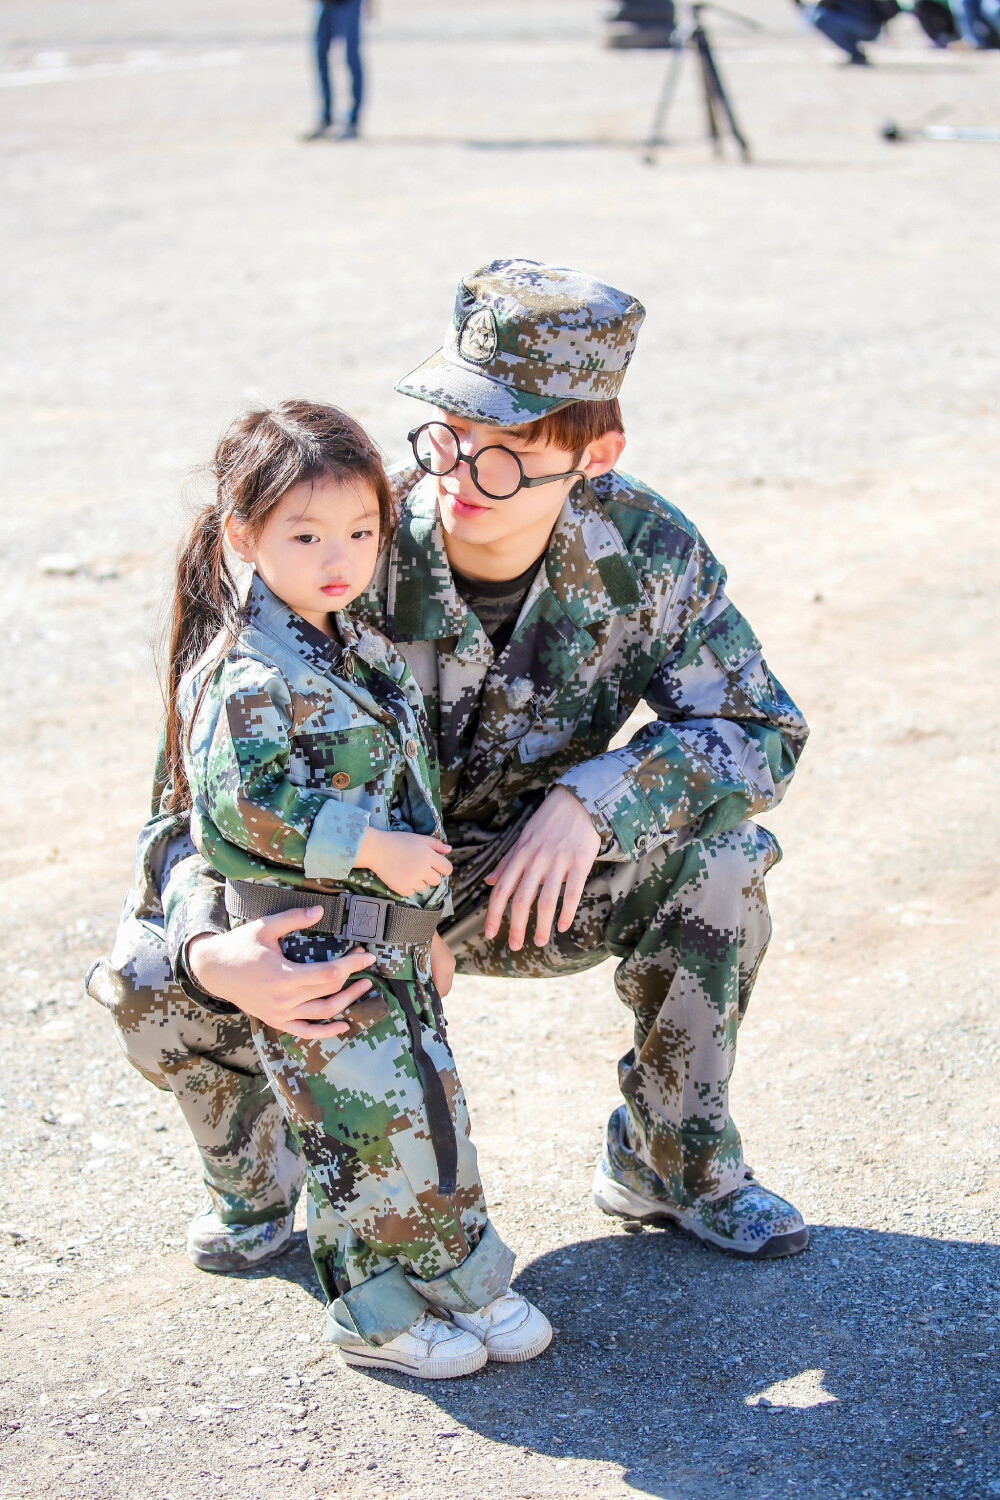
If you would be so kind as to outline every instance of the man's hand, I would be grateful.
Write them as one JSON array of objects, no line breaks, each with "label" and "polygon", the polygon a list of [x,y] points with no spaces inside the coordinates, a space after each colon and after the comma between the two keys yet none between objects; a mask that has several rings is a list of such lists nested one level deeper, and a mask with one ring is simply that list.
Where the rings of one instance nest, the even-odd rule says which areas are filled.
[{"label": "man's hand", "polygon": [[525,826],[517,842],[485,880],[493,887],[485,922],[486,939],[496,937],[509,901],[510,909],[509,948],[517,952],[523,945],[532,904],[538,898],[534,943],[543,947],[549,940],[560,892],[565,886],[558,926],[560,933],[570,929],[587,879],[602,843],[589,813],[567,788],[556,785]]},{"label": "man's hand", "polygon": [[455,956],[439,933],[435,932],[432,938],[430,957],[433,983],[442,998],[448,994],[452,987],[456,965]]},{"label": "man's hand", "polygon": [[203,934],[188,942],[187,965],[196,983],[210,995],[228,1001],[272,1028],[306,1039],[338,1036],[349,1029],[347,1022],[334,1019],[372,988],[365,977],[348,984],[351,975],[370,966],[375,960],[373,954],[357,948],[332,961],[312,964],[289,962],[281,952],[279,940],[287,934],[311,926],[322,914],[322,907],[287,911],[243,924],[224,934]]}]

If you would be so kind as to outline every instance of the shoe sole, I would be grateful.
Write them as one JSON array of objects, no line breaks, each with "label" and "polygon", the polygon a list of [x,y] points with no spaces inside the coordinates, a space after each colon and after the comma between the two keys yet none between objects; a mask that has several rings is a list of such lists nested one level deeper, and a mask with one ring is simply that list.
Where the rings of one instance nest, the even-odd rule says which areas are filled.
[{"label": "shoe sole", "polygon": [[683,1218],[664,1209],[650,1211],[649,1201],[606,1175],[599,1165],[596,1173],[593,1195],[596,1206],[610,1216],[633,1220],[647,1226],[675,1228],[701,1242],[741,1259],[764,1260],[782,1258],[799,1253],[807,1248],[809,1241],[808,1227],[772,1237],[753,1250],[744,1250],[710,1231],[686,1223]]},{"label": "shoe sole", "polygon": [[515,1352],[492,1351],[487,1347],[488,1358],[491,1362],[502,1363],[518,1363],[528,1361],[538,1356],[551,1344],[553,1334],[550,1326],[543,1333],[539,1334],[533,1342]]},{"label": "shoe sole", "polygon": [[284,1238],[278,1244],[267,1247],[265,1251],[249,1254],[236,1250],[216,1252],[194,1249],[188,1245],[186,1252],[189,1259],[198,1269],[210,1273],[229,1274],[253,1269],[285,1254],[291,1246],[292,1236],[291,1227]]},{"label": "shoe sole", "polygon": [[486,1364],[488,1356],[485,1347],[480,1346],[480,1350],[460,1358],[444,1359],[426,1362],[411,1360],[398,1354],[384,1355],[378,1346],[366,1346],[360,1350],[340,1345],[339,1351],[344,1362],[349,1365],[369,1369],[390,1370],[420,1379],[453,1379],[476,1373]]}]

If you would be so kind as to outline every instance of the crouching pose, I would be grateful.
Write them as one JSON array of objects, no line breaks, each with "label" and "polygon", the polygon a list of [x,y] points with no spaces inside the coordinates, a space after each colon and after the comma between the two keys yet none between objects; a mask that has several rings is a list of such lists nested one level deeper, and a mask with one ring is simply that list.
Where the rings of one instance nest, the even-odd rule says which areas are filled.
[{"label": "crouching pose", "polygon": [[[784,797],[808,733],[802,714],[767,668],[758,638],[726,593],[724,570],[693,523],[653,489],[616,467],[626,443],[618,397],[644,315],[639,301],[586,273],[524,260],[500,260],[462,277],[444,344],[397,386],[422,404],[410,438],[413,462],[394,477],[400,517],[353,618],[389,635],[421,687],[440,770],[453,906],[438,928],[461,972],[485,983],[492,975],[525,980],[578,973],[613,958],[613,990],[634,1015],[634,1046],[618,1065],[622,1100],[611,1116],[593,1185],[596,1204],[609,1214],[678,1226],[707,1244],[756,1261],[802,1252],[809,1232],[796,1208],[750,1173],[728,1099],[739,1031],[771,933],[764,879],[781,854],[775,836],[757,821]],[[285,1248],[303,1168],[251,1041],[251,1024],[308,1036],[313,1017],[331,1017],[330,995],[357,996],[348,956],[316,964],[288,962],[295,913],[230,927],[219,876],[192,846],[186,816],[156,813],[141,835],[137,878],[111,960],[96,972],[90,991],[111,1008],[125,1053],[154,1082],[173,1091],[198,1144],[213,1210],[191,1223],[188,1252],[198,1265],[224,1272],[260,1263]],[[649,721],[619,738],[638,707]]]},{"label": "crouching pose", "polygon": [[[508,1289],[514,1257],[488,1220],[464,1098],[445,1032],[434,971],[446,949],[436,930],[448,900],[449,863],[422,697],[403,659],[378,631],[356,629],[344,611],[368,586],[393,517],[390,490],[380,462],[360,427],[334,408],[290,402],[234,421],[216,449],[217,498],[198,518],[180,560],[172,628],[165,801],[173,811],[189,806],[193,843],[225,882],[225,903],[233,926],[291,910],[299,925],[281,939],[285,957],[302,965],[347,957],[345,973],[364,974],[333,998],[314,1002],[311,1024],[286,1032],[252,1019],[251,1028],[261,1065],[307,1163],[315,1263],[330,1304],[326,1333],[348,1362],[434,1378],[466,1375],[493,1357],[509,1361],[531,1358],[547,1346],[552,1330],[540,1312]],[[227,561],[227,545],[254,569],[248,595],[243,600]]]}]

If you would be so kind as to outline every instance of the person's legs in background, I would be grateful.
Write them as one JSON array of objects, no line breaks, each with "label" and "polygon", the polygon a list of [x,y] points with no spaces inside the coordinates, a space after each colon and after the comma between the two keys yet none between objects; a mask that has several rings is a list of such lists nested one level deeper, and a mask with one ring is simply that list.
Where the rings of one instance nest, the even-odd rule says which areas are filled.
[{"label": "person's legs in background", "polygon": [[352,106],[342,136],[346,140],[357,136],[364,89],[364,81],[360,47],[361,14],[362,0],[345,0],[337,8],[339,12],[338,23],[343,29],[346,61],[352,84]]},{"label": "person's legs in background", "polygon": [[877,21],[866,20],[860,11],[856,12],[851,8],[838,6],[834,7],[821,3],[814,7],[810,15],[810,22],[838,47],[846,53],[850,62],[857,65],[865,65],[869,61],[859,43],[876,40],[882,27]]},{"label": "person's legs in background", "polygon": [[314,44],[321,103],[320,121],[317,126],[303,138],[307,140],[320,139],[331,130],[333,117],[333,100],[329,62],[329,54],[336,31],[336,13],[342,6],[320,0]]},{"label": "person's legs in background", "polygon": [[963,42],[977,50],[995,45],[998,38],[994,33],[1000,32],[1000,0],[949,0],[950,9]]}]

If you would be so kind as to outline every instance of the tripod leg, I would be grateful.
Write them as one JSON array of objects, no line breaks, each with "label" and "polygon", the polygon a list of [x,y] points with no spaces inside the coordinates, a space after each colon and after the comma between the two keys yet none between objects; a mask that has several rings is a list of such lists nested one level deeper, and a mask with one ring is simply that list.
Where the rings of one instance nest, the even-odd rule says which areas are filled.
[{"label": "tripod leg", "polygon": [[710,62],[711,56],[705,34],[699,25],[693,33],[693,39],[697,49],[703,88],[703,98],[706,114],[707,128],[711,138],[715,155],[720,157],[722,153],[721,133],[717,116],[715,91]]},{"label": "tripod leg", "polygon": [[702,31],[699,41],[699,55],[701,60],[707,88],[713,93],[716,102],[724,112],[731,132],[740,149],[743,160],[748,162],[752,159],[749,145],[738,124],[730,101],[723,84],[706,34]]},{"label": "tripod leg", "polygon": [[683,41],[671,43],[671,59],[651,125],[649,135],[645,144],[646,148],[644,160],[650,163],[653,161],[655,148],[663,143],[662,133],[670,106],[678,83],[683,56]]}]

